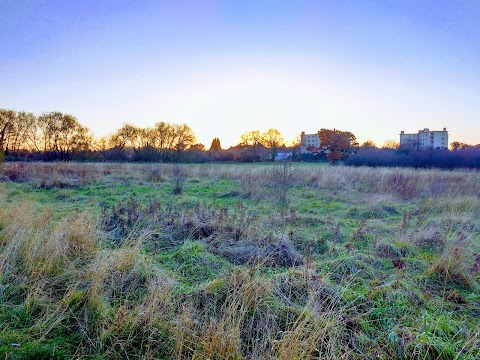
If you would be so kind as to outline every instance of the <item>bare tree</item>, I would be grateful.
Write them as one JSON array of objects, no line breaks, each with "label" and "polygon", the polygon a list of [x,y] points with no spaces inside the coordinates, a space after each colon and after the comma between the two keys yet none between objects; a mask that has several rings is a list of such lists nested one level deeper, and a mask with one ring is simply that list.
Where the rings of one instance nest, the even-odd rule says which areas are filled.
[{"label": "bare tree", "polygon": [[390,140],[386,140],[383,145],[382,148],[387,149],[398,149],[400,145],[399,142],[391,139]]},{"label": "bare tree", "polygon": [[7,155],[18,156],[19,150],[32,150],[32,145],[29,140],[30,140],[29,133],[36,130],[36,119],[35,115],[31,113],[21,112],[17,112],[6,138],[5,151]]},{"label": "bare tree", "polygon": [[274,161],[280,147],[284,146],[285,142],[285,140],[283,136],[280,132],[279,130],[272,128],[263,133],[261,139],[261,143],[266,147],[270,149],[271,162],[272,161]]},{"label": "bare tree", "polygon": [[361,144],[360,147],[361,148],[377,148],[377,147],[374,141],[372,140],[367,140]]},{"label": "bare tree", "polygon": [[174,144],[174,148],[176,152],[177,161],[179,158],[181,153],[187,149],[196,142],[195,136],[192,129],[188,125],[184,124],[180,125],[173,125],[175,137]]},{"label": "bare tree", "polygon": [[0,150],[1,152],[5,152],[6,148],[6,140],[9,136],[9,134],[12,130],[13,124],[15,120],[16,116],[16,112],[12,110],[2,109],[0,109]]},{"label": "bare tree", "polygon": [[109,140],[105,137],[100,137],[102,138],[94,139],[94,140],[91,146],[93,151],[104,158],[104,160],[107,156],[107,152],[110,148],[110,144]]},{"label": "bare tree", "polygon": [[112,135],[109,141],[112,146],[120,151],[127,149],[131,149],[135,151],[141,146],[141,141],[138,139],[141,135],[141,129],[134,126],[130,124],[124,124],[116,133]]},{"label": "bare tree", "polygon": [[174,127],[170,124],[164,122],[160,122],[155,124],[155,126],[152,131],[152,137],[153,145],[160,154],[160,158],[165,160],[171,150],[174,147],[175,137]]},{"label": "bare tree", "polygon": [[252,146],[254,147],[260,144],[262,139],[262,135],[260,131],[258,130],[251,130],[246,132],[240,136],[240,141],[239,145],[242,146]]},{"label": "bare tree", "polygon": [[38,119],[38,124],[41,131],[43,146],[43,151],[52,153],[61,158],[67,158],[73,151],[88,150],[92,139],[87,128],[82,126],[73,115],[64,114],[60,112],[43,113]]},{"label": "bare tree", "polygon": [[260,149],[263,145],[261,143],[262,137],[262,133],[258,130],[251,130],[244,133],[240,136],[240,141],[238,146],[247,147],[251,150],[252,160],[256,161],[260,160]]}]

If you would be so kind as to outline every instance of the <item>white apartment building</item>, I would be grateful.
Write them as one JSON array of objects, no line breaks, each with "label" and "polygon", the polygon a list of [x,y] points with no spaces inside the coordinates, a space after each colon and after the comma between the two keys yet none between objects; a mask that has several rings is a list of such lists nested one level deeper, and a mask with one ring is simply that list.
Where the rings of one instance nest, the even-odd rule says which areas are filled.
[{"label": "white apartment building", "polygon": [[448,133],[445,127],[442,131],[431,131],[427,128],[418,131],[418,133],[413,133],[407,134],[403,131],[401,131],[400,136],[400,147],[425,150],[426,149],[448,149]]},{"label": "white apartment building", "polygon": [[318,132],[313,134],[307,134],[303,131],[301,134],[301,145],[300,149],[302,154],[309,153],[315,153],[320,151],[320,139],[319,134]]}]

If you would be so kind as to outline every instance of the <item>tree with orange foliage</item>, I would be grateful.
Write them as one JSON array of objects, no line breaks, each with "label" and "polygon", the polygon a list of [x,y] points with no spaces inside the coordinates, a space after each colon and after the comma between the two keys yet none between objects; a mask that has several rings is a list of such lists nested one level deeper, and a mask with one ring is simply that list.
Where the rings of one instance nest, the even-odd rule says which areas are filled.
[{"label": "tree with orange foliage", "polygon": [[354,134],[350,132],[342,131],[335,129],[320,129],[319,134],[321,147],[326,154],[327,159],[333,164],[338,161],[344,159],[348,158],[348,153],[358,146],[356,138]]}]

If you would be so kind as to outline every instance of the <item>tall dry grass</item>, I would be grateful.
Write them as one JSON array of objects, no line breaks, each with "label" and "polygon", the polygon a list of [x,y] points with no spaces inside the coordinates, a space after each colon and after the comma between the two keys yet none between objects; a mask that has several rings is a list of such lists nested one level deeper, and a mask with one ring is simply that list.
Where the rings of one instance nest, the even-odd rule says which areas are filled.
[{"label": "tall dry grass", "polygon": [[[287,169],[283,165],[273,164],[250,165],[246,164],[188,164],[182,168],[182,178],[219,178],[236,180],[244,183],[243,190],[255,196],[265,192],[265,187],[280,187],[292,185],[313,187],[318,189],[354,191],[375,194],[391,194],[407,200],[416,198],[439,197],[462,197],[469,196],[478,197],[480,193],[480,176],[478,171],[468,170],[445,171],[441,170],[420,170],[400,168],[369,168],[363,167],[323,166],[290,164]],[[32,163],[12,162],[3,164],[0,170],[0,177],[3,181],[28,182],[35,186],[74,186],[78,184],[87,184],[94,181],[134,180],[141,181],[163,181],[173,177],[177,164],[90,163]]]},{"label": "tall dry grass", "polygon": [[[339,301],[317,296],[321,289],[305,284],[304,289],[308,300],[298,302],[294,294],[285,292],[276,284],[260,278],[255,266],[248,270],[235,268],[221,279],[215,280],[190,295],[175,292],[176,281],[141,248],[142,240],[126,242],[117,248],[107,248],[102,240],[103,228],[86,213],[66,219],[56,220],[49,211],[39,211],[34,207],[25,206],[13,209],[2,209],[0,216],[2,220],[0,270],[0,288],[13,287],[25,289],[14,294],[17,300],[32,319],[31,336],[40,340],[54,336],[76,334],[81,338],[75,356],[99,355],[109,358],[141,357],[148,358],[171,357],[180,359],[195,358],[200,359],[339,358],[348,351],[345,328],[342,324],[344,304]],[[12,294],[0,293],[4,301],[11,300]]]},{"label": "tall dry grass", "polygon": [[[373,335],[397,319],[407,322],[408,308],[402,298],[412,298],[415,306],[439,294],[443,302],[460,304],[464,299],[446,286],[478,292],[477,252],[478,248],[480,180],[478,172],[422,170],[292,166],[288,171],[275,165],[247,166],[210,165],[186,165],[183,170],[187,178],[231,179],[237,182],[242,195],[260,201],[271,201],[272,189],[282,186],[285,191],[275,200],[288,200],[293,187],[302,186],[314,191],[340,194],[351,201],[397,202],[405,205],[404,217],[386,231],[375,233],[380,227],[362,217],[345,245],[336,219],[303,218],[327,226],[333,232],[327,264],[337,262],[336,274],[326,274],[316,267],[309,256],[290,265],[303,265],[272,275],[273,270],[286,265],[277,261],[278,251],[266,252],[260,263],[231,268],[216,279],[204,283],[192,289],[185,289],[172,269],[165,268],[150,247],[155,241],[170,241],[168,251],[186,240],[203,241],[207,250],[228,259],[227,252],[238,259],[237,247],[283,249],[291,255],[290,243],[273,240],[263,231],[277,223],[250,216],[244,208],[230,210],[198,205],[174,212],[155,204],[145,206],[127,201],[104,213],[108,220],[96,218],[87,212],[59,220],[53,211],[26,204],[7,204],[0,209],[0,298],[3,304],[16,304],[29,319],[28,336],[41,342],[60,336],[76,335],[74,357],[212,359],[335,359],[361,358],[361,351],[393,357],[434,358],[450,345],[450,352],[462,347],[473,358],[480,353],[478,332],[465,329],[456,333],[455,326],[429,320],[425,310],[418,313],[418,324],[399,324],[387,333],[393,339],[371,339]],[[34,186],[74,186],[96,182],[132,181],[142,183],[174,181],[174,164],[31,164],[9,163],[0,169],[3,181],[26,181]],[[423,278],[427,295],[418,294],[408,270],[419,265],[417,276]],[[349,287],[353,284],[372,283],[372,290],[353,299]],[[373,255],[386,257],[394,269],[385,279],[378,275],[385,265]],[[123,220],[122,241],[112,242],[113,229],[119,230],[119,218]],[[368,248],[369,234],[374,234],[371,254],[363,254],[354,244]],[[298,221],[299,214],[277,216],[277,222]],[[444,344],[441,331],[457,341],[456,345]],[[449,319],[454,316],[442,310],[438,319]]]}]

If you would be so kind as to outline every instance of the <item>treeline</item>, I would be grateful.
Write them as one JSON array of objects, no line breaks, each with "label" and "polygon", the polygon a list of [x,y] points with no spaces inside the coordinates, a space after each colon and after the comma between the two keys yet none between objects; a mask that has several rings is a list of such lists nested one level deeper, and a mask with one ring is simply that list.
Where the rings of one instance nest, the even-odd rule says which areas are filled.
[{"label": "treeline", "polygon": [[264,133],[257,130],[249,131],[241,135],[239,144],[228,149],[222,149],[220,139],[215,136],[208,150],[203,144],[196,142],[192,129],[185,124],[180,125],[161,122],[150,128],[141,128],[126,124],[108,139],[99,139],[94,143],[95,153],[103,159],[110,161],[171,162],[179,161],[186,162],[247,162],[274,161],[279,152],[290,150],[285,145],[285,141],[281,133],[275,129],[270,129]]},{"label": "treeline", "polygon": [[365,147],[359,149],[345,161],[345,165],[356,166],[387,167],[403,167],[426,168],[452,169],[459,168],[465,168],[480,169],[480,148],[470,147],[453,151],[445,150],[418,150],[396,149],[382,149]]},{"label": "treeline", "polygon": [[[27,158],[31,157],[46,160],[54,159],[63,160],[70,159],[74,153],[83,153],[88,151],[93,141],[93,137],[87,128],[81,125],[73,116],[57,112],[46,113],[38,117],[31,113],[0,109],[0,152],[8,158]],[[38,157],[36,154],[42,154]]]},{"label": "treeline", "polygon": [[45,161],[66,160],[89,161],[113,161],[168,162],[183,161],[188,162],[233,161],[249,162],[274,160],[279,151],[289,150],[285,145],[286,141],[278,130],[270,129],[265,132],[254,130],[242,134],[239,144],[226,150],[222,150],[219,137],[214,139],[209,150],[202,144],[197,143],[193,130],[186,124],[157,123],[152,127],[141,128],[126,123],[110,137],[95,138],[88,128],[80,124],[74,116],[58,112],[50,112],[37,116],[32,113],[0,109],[0,155],[7,160],[30,160]]},{"label": "treeline", "polygon": [[282,160],[288,159],[296,161],[328,161],[333,164],[341,162],[353,166],[403,166],[421,168],[433,167],[446,169],[461,168],[480,168],[480,145],[470,145],[457,142],[451,144],[453,151],[443,150],[431,150],[417,151],[398,148],[398,143],[389,141],[379,150],[371,140],[358,146],[355,135],[350,132],[325,129],[319,131],[321,147],[307,146],[308,153],[301,153],[299,142],[287,146],[283,135],[276,129],[270,129],[264,132],[257,130],[248,131],[241,135],[239,143],[228,149],[222,149],[219,137],[214,138],[209,149],[197,142],[193,130],[186,124],[157,123],[152,127],[141,128],[126,123],[111,136],[98,139],[72,115],[56,112],[50,112],[37,116],[28,112],[0,109],[0,160],[66,161],[70,160],[81,161],[195,162],[252,162]]},{"label": "treeline", "polygon": [[201,146],[195,146],[195,135],[189,126],[161,122],[150,128],[140,128],[125,123],[112,137],[96,139],[88,128],[80,124],[74,116],[58,112],[51,112],[36,116],[31,113],[0,109],[0,151],[6,160],[35,160],[50,161],[54,160],[123,161],[171,161],[178,160],[183,152],[189,149],[201,149]]}]

